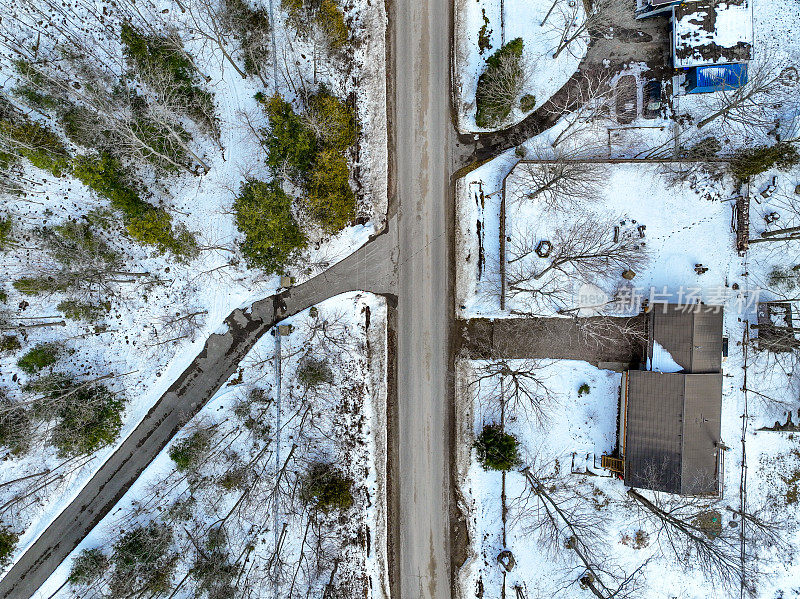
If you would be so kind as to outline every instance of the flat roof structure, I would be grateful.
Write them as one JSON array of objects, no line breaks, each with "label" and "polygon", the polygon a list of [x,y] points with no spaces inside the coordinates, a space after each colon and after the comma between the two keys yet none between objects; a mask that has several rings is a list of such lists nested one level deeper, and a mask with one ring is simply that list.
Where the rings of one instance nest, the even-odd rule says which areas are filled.
[{"label": "flat roof structure", "polygon": [[673,61],[675,69],[712,65],[748,62],[752,57],[753,39],[753,29],[751,0],[687,0],[673,8]]}]

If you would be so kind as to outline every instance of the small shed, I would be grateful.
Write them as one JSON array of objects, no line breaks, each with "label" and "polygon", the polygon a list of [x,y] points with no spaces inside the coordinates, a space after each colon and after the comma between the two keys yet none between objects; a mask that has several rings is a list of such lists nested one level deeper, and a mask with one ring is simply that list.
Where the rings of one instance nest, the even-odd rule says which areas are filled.
[{"label": "small shed", "polygon": [[644,18],[664,14],[669,15],[671,27],[671,49],[673,68],[686,74],[685,93],[702,93],[738,88],[748,82],[747,63],[752,59],[754,35],[753,30],[752,0],[638,0],[637,18]]},{"label": "small shed", "polygon": [[673,32],[673,62],[676,69],[746,62],[751,59],[753,44],[753,32],[751,0],[689,0],[674,7],[672,20]]},{"label": "small shed", "polygon": [[733,63],[735,64],[715,65],[697,67],[688,71],[686,82],[686,92],[690,94],[705,93],[739,88],[748,82],[748,65],[744,63]]},{"label": "small shed", "polygon": [[794,312],[790,301],[769,301],[757,303],[757,323],[759,349],[780,353],[794,351],[800,347],[800,339],[798,335],[800,327],[794,327]]}]

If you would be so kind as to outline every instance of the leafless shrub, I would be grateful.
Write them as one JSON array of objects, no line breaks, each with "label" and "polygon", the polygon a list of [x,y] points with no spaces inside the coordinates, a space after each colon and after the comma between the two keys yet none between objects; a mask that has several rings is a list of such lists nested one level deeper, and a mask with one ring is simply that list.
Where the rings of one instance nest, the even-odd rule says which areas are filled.
[{"label": "leafless shrub", "polygon": [[603,165],[573,161],[560,157],[548,162],[524,162],[517,166],[514,172],[513,187],[509,195],[511,201],[516,203],[529,202],[540,202],[549,210],[568,210],[597,197],[607,176],[607,172]]},{"label": "leafless shrub", "polygon": [[[629,4],[615,0],[595,0],[590,2],[563,0],[557,0],[554,9],[554,13],[547,21],[551,30],[557,33],[560,39],[553,51],[553,58],[557,58],[563,51],[568,50],[577,42],[588,43],[590,37],[596,38],[606,36],[612,31],[614,26],[624,22],[632,10]],[[587,13],[586,6],[590,7]]]},{"label": "leafless shrub", "polygon": [[474,375],[469,384],[475,391],[476,396],[481,398],[492,413],[499,409],[499,413],[493,414],[499,421],[503,422],[508,410],[513,414],[523,414],[541,426],[548,421],[548,410],[559,401],[558,395],[551,390],[546,375],[542,370],[547,365],[547,361],[526,359],[520,360],[495,359],[476,363],[473,370]]}]

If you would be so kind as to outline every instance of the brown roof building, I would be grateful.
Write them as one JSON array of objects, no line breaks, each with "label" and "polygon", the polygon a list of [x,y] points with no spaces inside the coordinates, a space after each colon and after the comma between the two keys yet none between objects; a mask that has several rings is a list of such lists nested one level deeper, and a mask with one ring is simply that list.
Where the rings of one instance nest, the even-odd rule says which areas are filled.
[{"label": "brown roof building", "polygon": [[[685,495],[717,494],[719,490],[720,469],[722,381],[721,367],[722,353],[722,307],[654,304],[648,312],[648,343],[646,364],[647,370],[630,370],[623,375],[620,403],[619,452],[623,465],[623,479],[629,486]],[[659,372],[664,363],[670,367]]]},{"label": "brown roof building", "polygon": [[659,349],[665,350],[680,367],[681,371],[694,374],[705,373],[717,373],[721,371],[723,347],[723,311],[721,306],[668,304],[658,303],[652,305],[647,313],[648,326],[647,357],[646,370],[655,369]]}]

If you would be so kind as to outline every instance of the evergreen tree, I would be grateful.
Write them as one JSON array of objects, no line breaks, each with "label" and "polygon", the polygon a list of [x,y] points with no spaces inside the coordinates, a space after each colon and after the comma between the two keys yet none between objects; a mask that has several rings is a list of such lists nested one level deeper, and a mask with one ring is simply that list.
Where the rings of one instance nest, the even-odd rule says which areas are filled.
[{"label": "evergreen tree", "polygon": [[242,252],[250,266],[261,268],[270,273],[283,272],[290,262],[295,259],[306,245],[306,240],[291,211],[292,200],[275,181],[267,182],[251,179],[244,183],[233,206],[238,229],[246,236],[241,246]]}]

